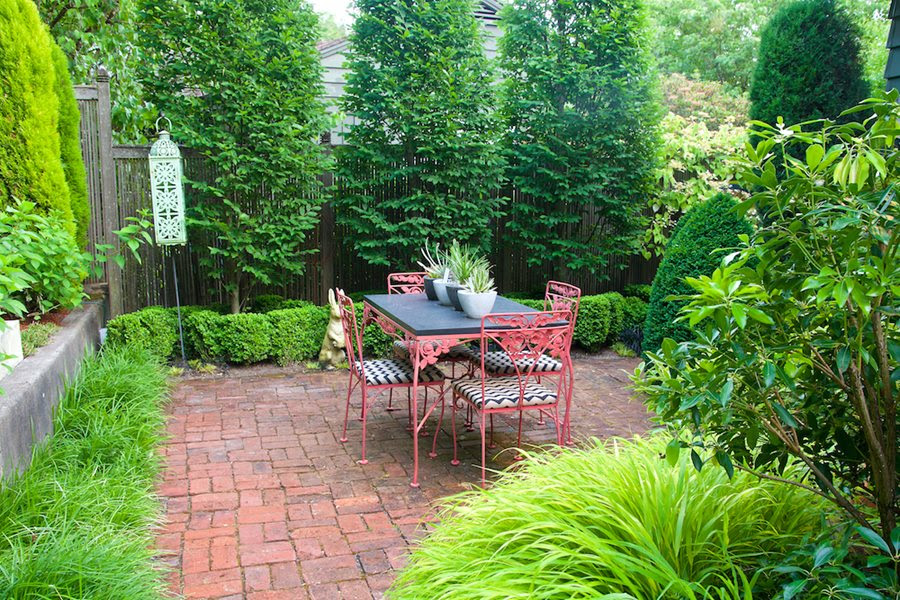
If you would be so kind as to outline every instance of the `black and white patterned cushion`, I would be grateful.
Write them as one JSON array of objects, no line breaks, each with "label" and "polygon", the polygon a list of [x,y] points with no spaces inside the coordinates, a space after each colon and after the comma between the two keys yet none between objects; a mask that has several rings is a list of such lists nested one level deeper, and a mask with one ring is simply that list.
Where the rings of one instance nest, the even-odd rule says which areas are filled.
[{"label": "black and white patterned cushion", "polygon": [[[386,359],[364,361],[366,384],[370,385],[413,384],[413,367],[407,360]],[[419,383],[427,383],[441,381],[445,378],[443,373],[433,365],[429,365],[419,371]],[[357,373],[361,372],[361,366],[359,362],[355,363]]]},{"label": "black and white patterned cushion", "polygon": [[[439,360],[452,359],[470,359],[473,355],[473,350],[467,346],[460,344],[451,347],[448,352],[439,356]],[[395,355],[401,358],[409,359],[409,352],[406,341],[396,340],[393,344]],[[422,342],[433,344],[435,342]]]},{"label": "black and white patterned cushion", "polygon": [[[517,373],[512,359],[507,352],[500,351],[494,351],[485,353],[484,367],[489,374],[503,375],[516,375]],[[538,359],[532,373],[554,373],[562,371],[562,363],[543,353]],[[517,361],[520,374],[525,375],[529,372],[533,359],[529,358],[522,358]],[[482,354],[478,351],[474,351],[472,360],[480,367]]]},{"label": "black and white patterned cushion", "polygon": [[[485,379],[484,384],[484,390],[486,398],[482,396],[482,380],[478,378],[462,378],[454,381],[452,385],[457,392],[477,407],[490,409],[501,408],[511,408],[519,405],[520,391],[519,378],[501,378]],[[524,406],[551,405],[557,403],[557,395],[555,390],[551,390],[535,382],[530,382],[525,385],[524,394]]]}]

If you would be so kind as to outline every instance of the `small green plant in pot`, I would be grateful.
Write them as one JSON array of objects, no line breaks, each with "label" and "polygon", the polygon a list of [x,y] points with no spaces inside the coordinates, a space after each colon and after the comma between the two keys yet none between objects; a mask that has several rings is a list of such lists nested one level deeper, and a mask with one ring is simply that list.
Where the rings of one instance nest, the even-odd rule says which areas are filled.
[{"label": "small green plant in pot", "polygon": [[458,291],[458,297],[464,312],[470,318],[479,320],[491,312],[496,301],[497,293],[494,281],[490,276],[490,268],[486,261],[481,261],[472,271],[466,282],[466,288]]},{"label": "small green plant in pot", "polygon": [[427,240],[425,245],[422,249],[422,254],[425,262],[419,261],[418,264],[426,273],[424,280],[424,287],[427,298],[432,301],[436,301],[439,299],[434,284],[436,280],[443,280],[447,269],[446,262],[446,254],[440,250],[440,244],[435,244],[433,250],[429,250]]},{"label": "small green plant in pot", "polygon": [[452,306],[457,310],[462,311],[463,309],[460,303],[458,293],[463,288],[475,269],[481,266],[487,266],[487,260],[477,255],[468,245],[464,245],[454,240],[448,252],[447,264],[452,274],[453,281],[447,284],[447,293]]}]

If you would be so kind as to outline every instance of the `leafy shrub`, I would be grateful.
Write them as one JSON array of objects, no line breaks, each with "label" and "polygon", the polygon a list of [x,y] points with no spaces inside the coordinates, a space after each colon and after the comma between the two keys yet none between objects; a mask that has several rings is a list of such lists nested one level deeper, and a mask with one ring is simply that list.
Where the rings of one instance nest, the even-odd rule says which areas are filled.
[{"label": "leafy shrub", "polygon": [[39,348],[49,343],[51,336],[60,328],[52,323],[44,323],[34,322],[21,331],[21,338],[23,349],[23,355],[26,357],[32,355]]},{"label": "leafy shrub", "polygon": [[202,310],[190,311],[183,318],[183,325],[186,349],[191,356],[197,356],[207,362],[218,360],[223,354],[218,335],[220,330],[219,323],[223,316],[213,310]]},{"label": "leafy shrub", "polygon": [[608,339],[612,314],[610,299],[606,295],[582,296],[577,323],[574,332],[574,341],[589,351],[598,351]]},{"label": "leafy shrub", "polygon": [[[416,548],[388,594],[395,599],[418,598],[491,599],[520,598],[566,599],[607,597],[612,598],[749,598],[754,581],[746,575],[789,550],[819,528],[823,504],[814,494],[739,472],[730,480],[721,469],[694,470],[685,454],[673,464],[658,458],[665,445],[657,438],[627,442],[615,441],[580,451],[568,450],[531,456],[523,469],[505,472],[491,489],[467,492],[454,498],[439,516],[439,524]],[[796,476],[797,469],[789,466],[786,476]]]},{"label": "leafy shrub", "polygon": [[649,302],[652,286],[648,284],[630,284],[625,286],[624,291],[624,295],[627,297],[636,297],[646,302]]},{"label": "leafy shrub", "polygon": [[531,308],[538,310],[544,310],[544,299],[536,299],[521,297],[514,300],[518,303]]},{"label": "leafy shrub", "polygon": [[90,217],[90,210],[84,165],[81,150],[80,113],[68,69],[67,57],[55,42],[52,46],[52,56],[55,74],[55,91],[59,101],[58,131],[60,140],[60,152],[65,179],[69,192],[70,205],[75,225],[75,237],[82,249],[87,245],[87,233]]},{"label": "leafy shrub", "polygon": [[4,91],[0,99],[0,210],[16,200],[34,202],[43,213],[58,211],[60,224],[71,236],[76,233],[61,155],[58,126],[59,106],[56,90],[56,78],[51,49],[54,43],[42,23],[35,4],[27,0],[0,0],[0,77]]},{"label": "leafy shrub", "polygon": [[269,355],[272,349],[273,327],[266,315],[247,313],[241,314],[232,314],[220,316],[217,324],[218,330],[215,335],[216,343],[223,359],[228,362],[241,364],[264,361]]},{"label": "leafy shrub", "polygon": [[623,313],[623,319],[622,330],[637,328],[642,328],[645,321],[648,309],[648,303],[641,298],[633,296],[625,296],[622,303]]},{"label": "leafy shrub", "polygon": [[624,327],[625,310],[624,307],[624,298],[619,292],[609,292],[602,295],[608,299],[610,310],[610,320],[606,342],[607,344],[611,344],[617,340]]},{"label": "leafy shrub", "polygon": [[317,357],[324,337],[329,319],[329,309],[310,305],[300,308],[275,310],[270,312],[266,315],[272,326],[271,355],[279,365],[297,363]]},{"label": "leafy shrub", "polygon": [[870,92],[863,76],[863,67],[857,28],[845,10],[832,0],[800,0],[782,6],[761,32],[758,58],[750,90],[751,107],[750,114],[752,119],[772,123],[782,116],[787,125],[814,119],[833,118],[866,97]]},{"label": "leafy shrub", "polygon": [[654,352],[667,337],[681,342],[691,338],[690,327],[685,322],[675,322],[686,301],[668,298],[672,295],[690,294],[691,288],[683,278],[711,274],[724,256],[718,249],[736,247],[739,243],[738,236],[753,233],[748,221],[737,213],[735,199],[721,192],[690,211],[679,221],[654,280],[644,330],[643,349]]},{"label": "leafy shrub", "polygon": [[282,304],[285,300],[282,295],[274,294],[262,294],[254,297],[250,303],[249,310],[246,312],[259,313],[265,313],[282,308]]},{"label": "leafy shrub", "polygon": [[278,307],[278,309],[291,309],[308,307],[317,306],[311,302],[305,300],[293,299],[289,299],[282,301]]},{"label": "leafy shrub", "polygon": [[178,343],[177,320],[174,310],[156,306],[152,306],[134,312],[121,315],[110,320],[107,325],[107,341],[111,344],[117,344],[128,345],[145,349],[164,360],[172,356]]},{"label": "leafy shrub", "polygon": [[13,296],[21,301],[31,313],[44,313],[58,307],[69,309],[79,306],[85,297],[81,283],[87,274],[91,256],[81,251],[64,219],[56,212],[46,215],[39,214],[32,202],[18,202],[0,211],[0,254],[6,257],[10,265],[21,270],[28,278],[28,286]]},{"label": "leafy shrub", "polygon": [[155,450],[164,428],[165,375],[154,356],[143,349],[121,346],[86,359],[76,380],[65,392],[54,418],[54,435],[35,451],[29,470],[0,482],[0,598],[116,599],[155,600],[166,595],[165,571],[154,548],[153,531],[162,514],[153,490],[160,468],[159,454]]}]

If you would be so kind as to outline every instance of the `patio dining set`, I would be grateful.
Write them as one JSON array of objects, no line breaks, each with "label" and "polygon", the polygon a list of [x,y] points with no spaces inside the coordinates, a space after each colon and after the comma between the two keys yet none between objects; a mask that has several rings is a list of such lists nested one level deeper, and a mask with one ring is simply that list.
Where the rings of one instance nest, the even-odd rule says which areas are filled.
[{"label": "patio dining set", "polygon": [[[360,464],[366,464],[366,441],[367,419],[375,393],[388,392],[388,410],[395,410],[393,392],[399,389],[408,391],[409,428],[413,438],[413,472],[410,486],[418,488],[419,440],[430,416],[439,415],[429,456],[434,459],[446,407],[446,391],[450,393],[451,431],[453,450],[452,465],[458,465],[457,414],[464,411],[463,424],[467,430],[481,429],[481,484],[486,486],[486,449],[493,446],[493,419],[495,414],[518,414],[517,448],[521,446],[524,413],[535,412],[540,425],[547,419],[555,426],[557,444],[571,443],[570,422],[574,376],[571,354],[571,345],[582,290],[565,282],[549,281],[546,286],[543,310],[532,308],[498,295],[491,312],[479,320],[430,299],[425,292],[425,273],[395,273],[388,276],[388,293],[365,295],[361,328],[357,320],[353,301],[339,289],[337,293],[349,364],[350,377],[341,442],[348,442],[347,432],[354,390],[360,389],[362,432]],[[393,339],[394,358],[363,359],[362,331],[373,322]],[[448,364],[453,376],[449,378],[437,364]],[[419,390],[425,391],[420,414],[419,409]],[[433,399],[429,406],[429,392]]]}]

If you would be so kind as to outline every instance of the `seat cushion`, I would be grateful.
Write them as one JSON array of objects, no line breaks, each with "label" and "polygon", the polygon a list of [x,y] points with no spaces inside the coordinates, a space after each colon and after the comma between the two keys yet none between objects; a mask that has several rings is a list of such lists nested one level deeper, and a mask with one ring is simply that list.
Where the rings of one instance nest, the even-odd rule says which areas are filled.
[{"label": "seat cushion", "polygon": [[[413,367],[407,360],[393,359],[364,360],[365,377],[367,385],[390,385],[413,384]],[[432,364],[419,371],[419,383],[426,383],[437,382],[444,380],[444,374]],[[357,362],[355,366],[358,374],[363,367]]]},{"label": "seat cushion", "polygon": [[[502,351],[494,351],[485,353],[484,367],[489,374],[503,375],[516,375],[517,371],[509,354]],[[554,373],[562,371],[562,363],[543,353],[538,359],[532,373]],[[529,358],[522,358],[517,361],[520,374],[525,375],[529,372],[533,359]],[[480,352],[474,351],[472,360],[480,366]]]},{"label": "seat cushion", "polygon": [[[501,408],[512,408],[519,404],[520,386],[518,378],[489,378],[484,381],[484,398],[482,394],[482,378],[463,378],[454,381],[452,385],[453,389],[477,407],[490,409]],[[557,403],[557,395],[555,390],[551,390],[538,383],[530,382],[525,385],[524,394],[524,406],[536,406],[551,405]]]},{"label": "seat cushion", "polygon": [[[467,346],[460,344],[451,347],[448,352],[439,356],[439,360],[455,360],[470,359],[473,355],[473,350]],[[395,354],[399,357],[408,359],[409,353],[406,342],[397,339],[393,344]],[[433,344],[435,342],[422,342]]]}]

